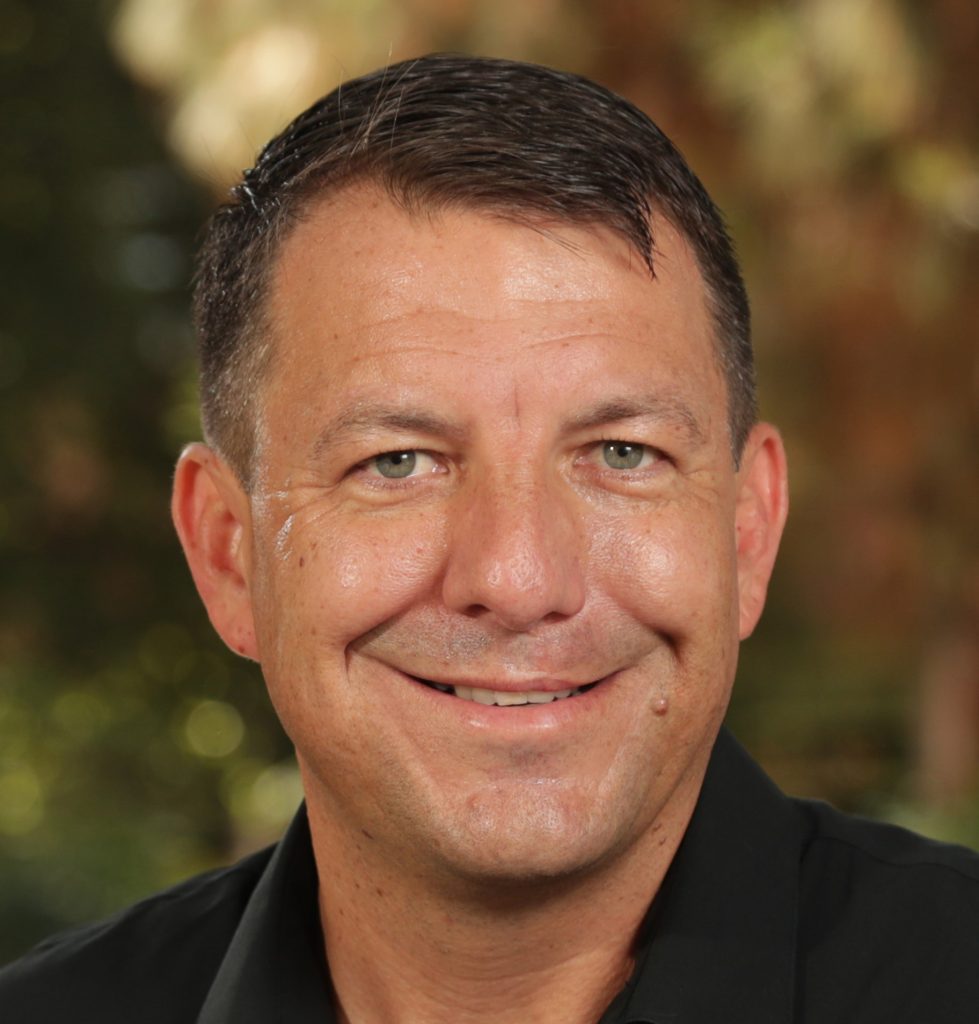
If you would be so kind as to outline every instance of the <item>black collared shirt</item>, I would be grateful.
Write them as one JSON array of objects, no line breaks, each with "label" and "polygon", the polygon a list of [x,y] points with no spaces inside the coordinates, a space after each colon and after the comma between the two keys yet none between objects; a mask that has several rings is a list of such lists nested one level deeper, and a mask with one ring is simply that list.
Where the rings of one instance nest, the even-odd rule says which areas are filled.
[{"label": "black collared shirt", "polygon": [[[637,969],[598,1024],[963,1024],[979,1020],[979,855],[923,839],[900,829],[843,816],[828,806],[785,798],[727,733],[721,733],[690,827],[637,939]],[[317,912],[317,881],[306,816],[300,811],[281,843],[224,871],[207,874],[145,901],[106,922],[51,939],[0,973],[0,1022],[13,1024],[334,1024],[330,987]]]}]

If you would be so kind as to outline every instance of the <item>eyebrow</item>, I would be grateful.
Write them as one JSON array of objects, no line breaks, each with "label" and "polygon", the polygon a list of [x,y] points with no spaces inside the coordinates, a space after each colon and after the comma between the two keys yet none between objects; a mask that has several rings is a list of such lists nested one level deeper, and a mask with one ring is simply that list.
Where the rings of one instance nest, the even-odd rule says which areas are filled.
[{"label": "eyebrow", "polygon": [[[425,409],[405,408],[377,402],[360,402],[331,418],[319,433],[313,447],[314,456],[319,457],[334,446],[342,445],[347,438],[379,431],[392,431],[443,437],[456,442],[461,441],[465,432],[460,425]],[[564,431],[571,433],[630,420],[645,419],[668,423],[679,428],[691,443],[700,444],[706,439],[706,432],[689,405],[678,394],[657,392],[634,397],[606,400],[573,416],[564,422]]]},{"label": "eyebrow", "polygon": [[565,426],[570,432],[581,431],[628,420],[644,419],[662,422],[678,427],[687,437],[691,443],[702,444],[706,439],[706,430],[688,403],[677,394],[666,392],[655,392],[634,397],[614,399],[602,402],[575,415],[566,422]]},{"label": "eyebrow", "polygon": [[427,410],[397,407],[381,403],[363,402],[341,412],[326,423],[318,435],[313,447],[314,455],[318,457],[331,447],[343,443],[348,437],[367,434],[376,431],[398,431],[415,434],[433,435],[459,441],[464,431],[460,426]]}]

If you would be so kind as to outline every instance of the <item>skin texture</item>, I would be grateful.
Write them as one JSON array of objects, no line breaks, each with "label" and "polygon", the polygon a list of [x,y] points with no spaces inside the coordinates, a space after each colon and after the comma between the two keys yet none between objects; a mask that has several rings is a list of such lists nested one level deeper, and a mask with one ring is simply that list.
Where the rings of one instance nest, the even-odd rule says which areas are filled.
[{"label": "skin texture", "polygon": [[[260,661],[274,705],[298,751],[321,875],[323,920],[334,981],[349,1020],[595,1020],[629,969],[629,941],[684,832],[733,683],[739,642],[758,622],[786,511],[784,452],[774,428],[757,425],[736,470],[727,429],[727,404],[699,272],[686,244],[667,223],[658,221],[656,279],[623,240],[602,229],[548,223],[532,227],[466,209],[409,215],[373,189],[357,188],[320,203],[283,244],[269,303],[276,353],[265,389],[253,492],[247,495],[220,457],[199,444],[186,450],[175,477],[174,517],[197,584],[216,628],[232,649]],[[420,680],[504,690],[559,690],[597,683],[582,695],[543,705],[487,707],[427,688]],[[632,470],[607,464],[608,441],[643,446]],[[392,480],[383,453],[413,451],[412,474]]]}]

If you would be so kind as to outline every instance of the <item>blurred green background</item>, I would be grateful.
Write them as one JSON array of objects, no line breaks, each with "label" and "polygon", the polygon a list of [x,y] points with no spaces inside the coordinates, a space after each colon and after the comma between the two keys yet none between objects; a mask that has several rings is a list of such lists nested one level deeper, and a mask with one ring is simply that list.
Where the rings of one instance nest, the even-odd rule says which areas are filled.
[{"label": "blurred green background", "polygon": [[349,75],[433,48],[537,59],[591,75],[637,101],[676,140],[729,216],[753,294],[764,414],[783,426],[791,456],[794,509],[765,620],[746,648],[730,722],[785,788],[979,846],[979,344],[979,95],[979,6],[969,0],[798,0],[794,2],[587,0],[140,0],[102,2],[0,0],[3,133],[0,182],[0,962],[51,931],[97,915],[275,838],[300,797],[290,750],[267,705],[258,670],[229,656],[212,636],[171,531],[167,506],[171,467],[182,442],[198,436],[187,282],[196,231],[216,199],[265,139],[311,100]]}]

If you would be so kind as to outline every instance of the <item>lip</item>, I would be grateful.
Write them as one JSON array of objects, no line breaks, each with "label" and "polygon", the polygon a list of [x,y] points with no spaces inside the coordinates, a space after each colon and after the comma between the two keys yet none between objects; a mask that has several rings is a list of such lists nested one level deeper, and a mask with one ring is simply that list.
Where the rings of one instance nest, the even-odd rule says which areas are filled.
[{"label": "lip", "polygon": [[553,692],[593,685],[604,680],[608,675],[595,679],[587,679],[582,681],[549,677],[538,677],[522,679],[495,679],[464,677],[419,676],[408,673],[401,673],[421,683],[433,683],[443,686],[477,688],[507,693],[524,692]]},{"label": "lip", "polygon": [[588,683],[572,683],[566,680],[544,679],[522,681],[506,680],[489,684],[483,679],[473,683],[457,680],[443,685],[470,685],[507,692],[522,692],[528,690],[552,691],[590,685],[590,689],[579,695],[543,704],[527,704],[515,706],[486,705],[460,698],[425,685],[426,681],[439,682],[443,680],[423,680],[398,669],[392,670],[411,687],[412,697],[419,700],[427,715],[440,719],[448,726],[476,731],[483,735],[494,734],[504,740],[526,738],[529,734],[539,736],[557,732],[564,733],[584,722],[593,723],[595,716],[616,688],[614,682],[618,671]]}]

